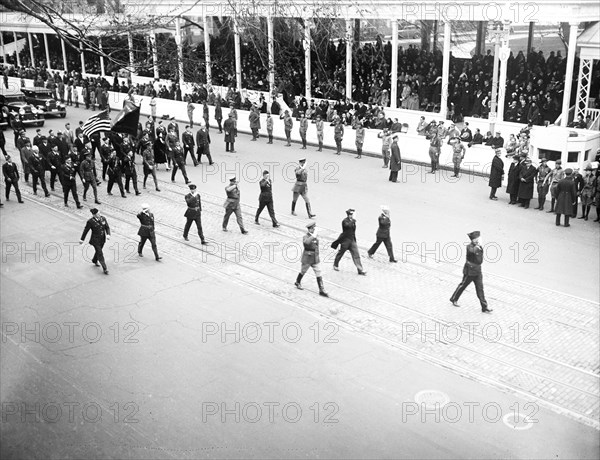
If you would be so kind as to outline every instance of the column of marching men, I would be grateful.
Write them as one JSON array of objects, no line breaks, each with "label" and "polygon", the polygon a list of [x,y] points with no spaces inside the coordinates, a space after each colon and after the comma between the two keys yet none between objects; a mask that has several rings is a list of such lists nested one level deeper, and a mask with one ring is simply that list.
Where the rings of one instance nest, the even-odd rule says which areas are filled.
[{"label": "column of marching men", "polygon": [[[191,122],[180,136],[178,125],[172,117],[166,126],[154,117],[149,117],[144,126],[139,123],[137,136],[95,132],[86,137],[82,121],[74,131],[67,122],[63,131],[44,133],[39,128],[31,141],[23,128],[15,133],[15,147],[19,150],[26,183],[31,175],[33,192],[37,195],[38,184],[47,197],[46,171],[50,171],[49,184],[52,192],[58,182],[62,185],[64,205],[68,207],[70,195],[78,208],[82,207],[78,196],[76,180],[78,175],[83,185],[83,201],[87,200],[87,192],[92,189],[95,204],[101,204],[98,198],[98,187],[103,181],[107,182],[106,194],[111,195],[115,184],[124,199],[132,190],[139,195],[135,155],[140,156],[143,169],[143,189],[147,186],[148,177],[152,176],[155,190],[160,192],[156,173],[160,165],[165,165],[173,183],[179,170],[190,190],[185,197],[186,207],[183,237],[187,242],[191,226],[195,223],[202,244],[206,244],[201,223],[201,199],[196,187],[187,176],[186,164],[188,153],[194,166],[201,164],[204,154],[212,166],[210,125],[207,109],[203,114],[204,121],[193,134],[193,106],[187,110]],[[539,170],[530,166],[531,160],[527,158],[528,142],[518,144],[512,155],[513,161],[525,172],[516,176],[511,165],[507,190],[511,197],[511,204],[518,202],[528,208],[531,197],[527,185],[511,185],[511,177],[527,184],[538,179],[539,209],[543,209],[544,201],[549,189],[552,193],[552,212],[556,212],[558,226],[561,213],[566,215],[565,227],[576,206],[577,195],[576,182],[569,182],[572,172],[568,169],[561,173],[560,160],[553,171],[543,161]],[[464,158],[467,126],[460,132],[452,125],[449,130],[433,122],[426,126],[422,122],[417,130],[430,141],[431,173],[435,173],[439,166],[439,153],[442,141],[447,137],[453,150],[454,178],[459,176],[461,162]],[[470,282],[475,282],[483,313],[489,311],[483,292],[481,277],[482,252],[478,232],[471,232],[464,273],[465,277],[451,298],[452,305],[458,306],[458,297]],[[342,223],[342,233],[331,245],[337,252],[334,262],[334,270],[339,270],[339,264],[345,252],[349,250],[359,275],[365,275],[356,241],[356,210],[348,209]],[[302,266],[295,283],[297,289],[302,289],[301,281],[308,268],[313,268],[316,274],[320,294],[327,297],[320,271],[317,223],[310,221],[303,242]],[[91,231],[90,243],[95,249],[94,264],[102,266],[104,273],[109,274],[101,250],[110,233],[109,224],[96,208],[91,208],[93,217],[88,220],[81,241]],[[397,135],[385,129],[381,132],[383,168],[390,168],[389,181],[396,183],[401,169],[401,158]],[[248,233],[243,221],[240,203],[240,188],[236,177],[231,177],[225,189],[226,199],[222,230],[226,232],[230,215],[234,213],[242,235]],[[305,158],[301,158],[295,170],[296,181],[292,190],[291,214],[295,216],[297,200],[302,195],[309,219],[315,218],[308,195],[308,177]],[[141,258],[145,241],[150,240],[156,261],[162,260],[157,249],[153,215],[145,202],[138,216],[140,222],[138,254]],[[390,209],[384,205],[381,209],[376,241],[367,253],[371,259],[382,242],[385,246],[391,263],[396,263],[390,233]],[[224,136],[225,151],[235,152],[238,112],[232,105],[224,123],[220,106],[215,114],[219,132]],[[259,225],[259,217],[266,206],[274,228],[279,226],[273,206],[272,184],[267,170],[260,181],[259,205],[254,222]],[[11,188],[15,189],[18,201],[22,203],[18,182],[18,168],[3,149],[7,160],[3,167],[8,201]],[[500,150],[496,149],[490,180],[490,199],[496,200],[495,192],[501,184],[504,173]],[[590,169],[583,181],[584,189],[591,192],[582,197],[584,218],[587,218],[594,194],[598,195],[598,180],[593,181]],[[250,112],[249,118],[253,141],[259,140],[260,120],[258,108],[254,107]],[[344,129],[340,119],[333,119],[336,154],[341,154]],[[356,159],[361,158],[365,130],[358,120],[353,127],[356,131]],[[286,146],[291,146],[292,118],[287,110],[279,117],[284,120]],[[306,136],[308,124],[305,114],[300,113],[300,132],[302,149],[307,149]],[[319,152],[323,146],[323,122],[318,116],[315,121]],[[270,113],[266,115],[267,143],[273,144],[273,121]],[[96,168],[96,153],[102,166],[101,171]],[[502,145],[503,141],[498,132],[496,145]]]}]

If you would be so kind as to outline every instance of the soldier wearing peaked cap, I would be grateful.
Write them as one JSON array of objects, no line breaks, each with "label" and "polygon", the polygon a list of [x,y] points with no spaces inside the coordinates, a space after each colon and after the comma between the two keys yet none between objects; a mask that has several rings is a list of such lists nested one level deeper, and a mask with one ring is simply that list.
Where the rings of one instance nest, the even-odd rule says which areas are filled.
[{"label": "soldier wearing peaked cap", "polygon": [[489,313],[494,310],[489,309],[485,298],[482,277],[481,265],[483,261],[483,249],[481,244],[479,231],[475,231],[468,234],[471,242],[466,248],[466,261],[463,270],[463,278],[452,295],[450,301],[455,307],[459,307],[458,302],[461,295],[471,282],[475,284],[477,296],[480,302],[483,313]]},{"label": "soldier wearing peaked cap", "polygon": [[103,268],[104,274],[108,275],[108,272],[102,249],[107,239],[110,239],[110,234],[111,234],[109,225],[105,217],[100,215],[97,208],[93,208],[89,211],[92,213],[93,217],[88,220],[80,240],[80,244],[83,244],[88,232],[91,230],[91,236],[89,242],[95,249],[95,253],[92,262],[96,266],[98,266],[98,261]]},{"label": "soldier wearing peaked cap", "polygon": [[246,234],[249,232],[244,227],[240,203],[240,191],[238,187],[237,177],[230,178],[230,184],[225,189],[227,198],[224,204],[225,213],[222,225],[223,231],[228,231],[227,227],[231,214],[234,213],[242,234]]},{"label": "soldier wearing peaked cap", "polygon": [[141,239],[138,246],[138,253],[139,257],[143,257],[142,251],[147,240],[150,240],[151,245],[156,261],[160,261],[163,258],[159,256],[156,243],[154,216],[150,211],[149,205],[145,203],[142,206],[142,211],[136,215],[140,223],[140,228],[137,232]]},{"label": "soldier wearing peaked cap", "polygon": [[323,281],[321,276],[319,250],[319,244],[315,222],[310,222],[306,225],[307,231],[303,238],[303,246],[304,248],[301,261],[301,269],[297,277],[295,285],[298,289],[302,290],[301,281],[303,277],[309,268],[313,268],[316,276],[320,295],[328,298],[328,294],[324,289]]},{"label": "soldier wearing peaked cap", "polygon": [[334,270],[339,271],[339,263],[346,251],[350,251],[354,263],[358,271],[358,274],[365,276],[367,272],[363,270],[355,234],[356,230],[355,209],[349,209],[346,211],[347,217],[342,222],[342,232],[337,239],[331,245],[332,249],[337,249],[339,245],[339,250],[335,257],[333,266]]},{"label": "soldier wearing peaked cap", "polygon": [[187,209],[184,215],[187,220],[184,228],[183,237],[188,242],[188,236],[192,223],[196,223],[198,234],[201,240],[201,244],[206,245],[206,242],[203,233],[201,221],[201,199],[196,190],[197,188],[195,184],[188,184],[190,191],[185,197],[185,200],[187,205]]},{"label": "soldier wearing peaked cap", "polygon": [[291,214],[295,216],[296,214],[295,210],[297,201],[299,196],[302,196],[305,202],[308,215],[309,219],[317,216],[312,213],[310,202],[307,192],[308,192],[307,182],[308,174],[305,168],[306,158],[299,159],[299,166],[295,170],[296,181],[294,187],[292,188],[293,194],[293,199],[291,207]]}]

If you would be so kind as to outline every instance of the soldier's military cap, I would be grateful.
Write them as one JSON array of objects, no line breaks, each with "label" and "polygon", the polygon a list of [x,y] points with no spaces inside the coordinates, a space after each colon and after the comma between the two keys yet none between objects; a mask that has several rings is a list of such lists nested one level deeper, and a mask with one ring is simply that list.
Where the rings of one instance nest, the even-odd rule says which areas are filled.
[{"label": "soldier's military cap", "polygon": [[234,176],[229,179],[230,181],[231,182],[236,181],[236,177]]},{"label": "soldier's military cap", "polygon": [[480,237],[480,231],[474,231],[468,234],[468,235],[471,240],[473,240]]},{"label": "soldier's military cap", "polygon": [[346,212],[348,215],[354,213],[355,211],[355,209],[348,209]]},{"label": "soldier's military cap", "polygon": [[93,208],[89,210],[91,211],[90,212],[94,215],[95,215],[99,212],[97,208]]},{"label": "soldier's military cap", "polygon": [[308,229],[312,228],[316,226],[316,222],[312,221],[306,224],[306,228]]},{"label": "soldier's military cap", "polygon": [[188,186],[190,190],[193,190],[197,188],[195,184],[189,184]]},{"label": "soldier's military cap", "polygon": [[300,162],[298,163],[306,162],[306,158],[302,158],[298,160]]}]

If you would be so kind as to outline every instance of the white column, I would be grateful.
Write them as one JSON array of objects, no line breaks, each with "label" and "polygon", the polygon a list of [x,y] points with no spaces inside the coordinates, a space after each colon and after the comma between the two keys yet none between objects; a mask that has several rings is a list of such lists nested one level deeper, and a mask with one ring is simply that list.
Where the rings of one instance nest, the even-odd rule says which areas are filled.
[{"label": "white column", "polygon": [[[509,55],[510,51],[509,44],[509,36],[507,33],[505,36],[505,40],[500,51],[500,71],[498,95],[498,99],[497,114],[496,118],[498,122],[504,122],[504,115],[506,95],[507,67],[507,62]],[[511,27],[508,24],[507,27]]]},{"label": "white column", "polygon": [[177,53],[178,57],[177,59],[179,79],[179,84],[183,94],[184,77],[183,72],[184,72],[183,59],[182,39],[181,34],[181,29],[180,20],[178,17],[175,22],[176,26],[175,39],[177,47]]},{"label": "white column", "polygon": [[268,18],[267,16],[268,40],[268,60],[269,82],[269,92],[271,97],[275,97],[274,93],[275,89],[274,51],[274,38],[273,19],[270,15]]},{"label": "white column", "polygon": [[346,98],[351,98],[352,92],[352,54],[353,32],[353,19],[346,19]]},{"label": "white column", "polygon": [[206,77],[206,81],[207,85],[212,85],[212,70],[211,65],[210,42],[210,36],[208,26],[208,19],[206,15],[203,18],[204,35],[205,57]]},{"label": "white column", "polygon": [[30,58],[32,63],[32,67],[36,67],[34,57],[33,43],[31,33],[27,32],[28,38],[30,55]]},{"label": "white column", "polygon": [[574,65],[578,29],[579,23],[570,23],[570,30],[567,60],[563,98],[561,118],[561,126],[566,127],[568,124],[568,115],[570,103]]},{"label": "white column", "polygon": [[[100,55],[100,68],[101,76],[105,76],[105,65],[104,56],[102,55]],[[103,52],[102,39],[101,37],[98,37],[98,43],[99,49],[102,53]]]},{"label": "white column", "polygon": [[85,59],[84,55],[83,46],[81,42],[80,43],[80,52],[81,68],[81,72],[82,76],[86,73],[85,70]]},{"label": "white column", "polygon": [[311,38],[310,31],[312,20],[311,18],[304,18],[304,40],[305,74],[305,96],[307,100],[310,100],[312,92],[311,89]]},{"label": "white column", "polygon": [[398,78],[397,74],[398,62],[398,22],[395,18],[392,21],[392,43],[391,70],[391,75],[390,106],[392,108],[397,108],[397,82]]},{"label": "white column", "polygon": [[241,52],[239,31],[237,19],[233,18],[234,28],[234,34],[235,56],[235,62],[236,80],[237,90],[240,91],[242,90],[242,75],[241,56]]},{"label": "white column", "polygon": [[68,71],[67,57],[65,44],[63,39],[60,39],[61,43],[62,54],[63,58],[63,68],[65,72],[69,72]]},{"label": "white column", "polygon": [[[500,48],[500,39],[499,34],[495,36],[493,63],[492,86],[491,97],[490,118],[494,117],[494,120],[497,116],[498,80],[499,58]],[[494,132],[494,129],[491,129],[492,133]]]},{"label": "white column", "polygon": [[133,37],[130,31],[127,35],[128,40],[129,58],[129,63],[130,71],[132,75],[136,73],[135,66],[135,60],[133,46]]},{"label": "white column", "polygon": [[21,62],[19,53],[17,49],[17,36],[16,32],[13,31],[14,42],[15,48],[15,52],[16,56],[17,64],[20,68],[21,65]]},{"label": "white column", "polygon": [[158,56],[156,42],[156,38],[155,31],[151,29],[150,34],[150,41],[152,50],[153,70],[154,79],[159,79]]},{"label": "white column", "polygon": [[450,21],[444,21],[444,36],[443,55],[442,78],[440,112],[440,116],[445,120],[447,115],[449,84],[449,76],[450,54],[451,25]]},{"label": "white column", "polygon": [[50,58],[48,44],[47,34],[45,33],[43,33],[44,42],[45,52],[47,64],[47,69],[50,70],[51,68]]},{"label": "white column", "polygon": [[4,46],[4,43],[3,34],[0,30],[0,45],[2,49],[2,59],[3,63],[5,63],[7,62],[6,58],[6,54]]}]

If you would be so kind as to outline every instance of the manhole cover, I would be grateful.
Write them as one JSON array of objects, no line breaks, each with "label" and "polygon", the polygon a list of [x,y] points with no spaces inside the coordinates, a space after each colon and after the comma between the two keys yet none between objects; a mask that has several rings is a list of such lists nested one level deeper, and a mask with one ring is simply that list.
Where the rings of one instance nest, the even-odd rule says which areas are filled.
[{"label": "manhole cover", "polygon": [[423,406],[428,409],[440,408],[444,406],[450,402],[450,399],[448,395],[438,390],[424,390],[417,393],[414,398],[416,403]]},{"label": "manhole cover", "polygon": [[512,412],[507,414],[503,417],[503,421],[505,425],[512,429],[521,431],[531,429],[534,423],[525,415],[518,412]]}]

